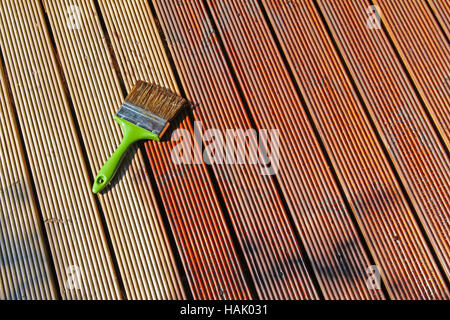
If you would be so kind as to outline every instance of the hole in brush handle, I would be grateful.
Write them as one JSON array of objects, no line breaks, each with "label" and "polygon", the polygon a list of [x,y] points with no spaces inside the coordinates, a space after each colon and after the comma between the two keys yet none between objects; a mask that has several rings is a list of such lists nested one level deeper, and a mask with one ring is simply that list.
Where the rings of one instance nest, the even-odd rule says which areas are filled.
[{"label": "hole in brush handle", "polygon": [[94,182],[94,184],[92,188],[92,192],[95,194],[99,193],[100,192],[105,188],[108,183],[106,176],[105,176],[101,174],[97,176]]}]

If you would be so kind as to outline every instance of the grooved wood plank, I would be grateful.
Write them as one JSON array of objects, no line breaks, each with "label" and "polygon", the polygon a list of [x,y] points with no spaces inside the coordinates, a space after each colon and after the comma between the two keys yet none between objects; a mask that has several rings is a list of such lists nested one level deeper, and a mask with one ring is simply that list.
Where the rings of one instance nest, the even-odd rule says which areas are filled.
[{"label": "grooved wood plank", "polygon": [[373,2],[379,6],[382,20],[389,34],[416,86],[437,126],[439,131],[445,142],[448,151],[450,132],[450,114],[449,110],[450,102],[450,45],[427,5],[425,0],[410,1],[406,6],[403,1],[394,0],[384,1],[377,0]]},{"label": "grooved wood plank", "polygon": [[384,297],[380,290],[369,290],[366,284],[366,270],[371,264],[364,250],[349,213],[346,208],[330,169],[328,166],[307,116],[302,108],[302,104],[276,46],[261,10],[256,1],[241,2],[243,1],[207,0],[214,18],[253,117],[258,128],[277,128],[280,132],[280,166],[277,176],[289,207],[296,220],[297,227],[308,252],[323,293],[326,299],[374,299]]},{"label": "grooved wood plank", "polygon": [[446,33],[447,39],[450,35],[450,4],[448,1],[444,0],[428,0],[428,2],[436,17],[444,30],[444,31]]},{"label": "grooved wood plank", "polygon": [[37,196],[45,223],[45,229],[47,233],[55,266],[61,294],[64,299],[110,299],[119,297],[119,288],[111,260],[97,207],[93,197],[86,167],[72,117],[62,84],[40,6],[38,1],[1,1],[0,6],[0,44],[6,67],[6,73],[10,83],[14,103],[23,135],[24,142],[37,192]]},{"label": "grooved wood plank", "polygon": [[417,211],[434,248],[447,275],[449,277],[450,251],[450,207],[450,165],[446,153],[424,111],[385,33],[381,30],[368,29],[366,8],[370,5],[369,1],[354,0],[350,3],[345,3],[335,0],[320,0],[319,3],[360,93],[386,144]]},{"label": "grooved wood plank", "polygon": [[352,208],[377,265],[384,279],[390,296],[396,299],[442,299],[447,297],[446,286],[405,197],[373,130],[361,104],[354,91],[316,9],[312,1],[295,1],[283,2],[268,0],[262,0],[263,4],[278,38],[317,129],[324,143],[346,195],[350,201]]},{"label": "grooved wood plank", "polygon": [[[199,299],[247,299],[251,297],[223,215],[221,207],[204,163],[194,164],[177,164],[172,161],[172,154],[175,147],[189,148],[192,142],[193,153],[200,153],[197,141],[188,140],[180,142],[171,141],[169,136],[167,141],[159,143],[152,142],[146,143],[147,153],[176,242],[194,298]],[[139,79],[155,82],[179,93],[179,91],[149,6],[146,0],[132,1],[104,1],[100,0],[99,4],[118,64],[126,89],[130,90],[134,82]],[[187,117],[179,124],[179,128],[193,137],[193,129]]]},{"label": "grooved wood plank", "polygon": [[57,294],[54,279],[52,279],[49,262],[50,257],[45,247],[37,205],[33,196],[30,178],[27,168],[23,149],[19,134],[19,130],[14,115],[14,111],[7,92],[7,82],[1,66],[0,95],[0,300],[30,300],[57,299]]},{"label": "grooved wood plank", "polygon": [[[303,259],[303,255],[293,233],[291,226],[272,177],[264,174],[260,165],[244,164],[225,164],[214,162],[217,158],[214,153],[212,167],[239,241],[259,298],[268,299],[317,299],[317,293]],[[220,48],[204,7],[201,1],[152,1],[155,7],[183,86],[189,99],[198,104],[193,113],[194,119],[201,122],[204,130],[216,127],[224,136],[227,129],[243,129],[236,133],[238,145],[245,143],[245,130],[251,129],[251,124]],[[204,143],[210,145],[210,140]],[[208,159],[212,161],[210,153]]]},{"label": "grooved wood plank", "polygon": [[[122,137],[120,126],[111,119],[118,110],[124,99],[117,76],[112,67],[112,59],[98,19],[93,1],[71,0],[44,0],[44,6],[48,17],[65,78],[87,152],[87,156],[94,176],[118,145]],[[179,299],[185,297],[172,252],[149,180],[139,178],[145,170],[143,155],[135,145],[129,152],[128,156],[111,188],[99,196],[101,206],[111,235],[111,239],[128,299]],[[79,19],[79,28],[68,28],[68,13],[72,14],[74,19]]]}]

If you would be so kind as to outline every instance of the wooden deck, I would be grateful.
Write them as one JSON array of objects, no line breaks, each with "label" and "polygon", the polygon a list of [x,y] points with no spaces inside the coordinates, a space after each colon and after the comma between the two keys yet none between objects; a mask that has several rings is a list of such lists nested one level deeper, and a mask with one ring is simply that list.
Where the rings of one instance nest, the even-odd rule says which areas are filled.
[{"label": "wooden deck", "polygon": [[[450,7],[445,0],[230,0],[2,0],[0,4],[0,299],[445,299],[450,299],[450,166],[449,157],[450,115]],[[202,143],[193,138],[192,154],[201,160],[196,164],[175,164],[171,154],[178,141],[148,142],[134,146],[113,186],[97,197],[90,193],[94,175],[121,140],[121,129],[112,119],[132,85],[139,79],[155,82],[185,96],[194,106],[176,125],[193,135],[199,121],[204,129],[279,129],[280,159],[276,175],[262,175],[259,165],[209,164],[201,155]],[[375,270],[381,272],[380,284],[373,280]]]}]

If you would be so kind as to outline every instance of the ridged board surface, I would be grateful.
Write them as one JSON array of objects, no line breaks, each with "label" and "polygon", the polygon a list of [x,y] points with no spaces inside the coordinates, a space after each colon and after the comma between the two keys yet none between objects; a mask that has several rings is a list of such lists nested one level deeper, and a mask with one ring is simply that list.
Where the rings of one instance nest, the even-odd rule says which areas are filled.
[{"label": "ridged board surface", "polygon": [[[170,141],[170,134],[166,141],[159,143],[152,142],[146,143],[146,150],[171,227],[175,237],[194,299],[247,299],[251,297],[217,197],[204,163],[194,164],[177,164],[171,159],[175,146],[192,147],[196,154],[200,152],[196,141],[184,142]],[[123,2],[106,0],[98,2],[100,7],[125,86],[128,91],[137,79],[152,81],[169,88],[175,92],[179,91],[149,6],[145,0]],[[189,118],[185,118],[177,127],[193,136],[193,130]]]},{"label": "ridged board surface", "polygon": [[[450,43],[440,28],[425,0],[410,1],[406,6],[403,1],[397,0],[380,1],[376,0],[374,4],[379,6],[381,18],[403,61],[427,107],[437,126],[440,133],[445,141],[448,151],[450,132],[450,114],[449,110],[450,102]],[[449,14],[444,9],[443,14]],[[446,5],[439,2],[442,7]]]},{"label": "ridged board surface", "polygon": [[427,0],[430,7],[433,11],[445,32],[447,36],[447,40],[449,38],[450,34],[450,5],[449,1],[445,0]]},{"label": "ridged board surface", "polygon": [[[370,5],[369,1],[356,0],[349,3],[335,0],[319,1],[319,5],[323,12],[364,101],[382,136],[397,167],[403,182],[413,202],[417,212],[446,273],[449,277],[450,253],[450,163],[444,148],[426,115],[414,90],[383,30],[374,30],[367,27],[365,9]],[[355,32],[359,35],[356,39]]]},{"label": "ridged board surface", "polygon": [[361,104],[354,91],[317,11],[313,1],[277,1],[265,0],[262,1],[280,43],[315,124],[327,150],[345,193],[350,201],[352,208],[377,265],[385,281],[388,292],[392,298],[437,299],[445,299],[447,288],[405,197],[386,158]]},{"label": "ridged board surface", "polygon": [[[184,299],[245,299],[254,298],[277,299],[449,299],[449,255],[448,240],[449,168],[449,1],[440,0],[245,0],[182,0],[0,0],[0,299]],[[107,191],[97,197],[91,194],[92,179],[123,136],[112,118],[137,79],[158,83],[191,99],[193,112],[184,113],[172,128],[177,130],[173,141],[139,143],[128,156],[119,175]],[[203,148],[214,145],[204,132],[213,127],[226,136],[226,129],[250,129],[279,129],[281,159],[276,176],[261,176],[268,166],[243,164],[207,164],[218,150],[202,157]],[[175,164],[173,155],[193,156],[197,164]],[[383,288],[366,287],[376,285],[372,259],[381,272]],[[193,139],[196,121],[201,121],[204,141]],[[247,137],[240,131],[237,146],[243,146]],[[263,141],[265,149],[273,153],[273,148]]]},{"label": "ridged board surface", "polygon": [[24,140],[25,148],[28,156],[40,206],[44,221],[62,297],[68,299],[116,299],[120,297],[118,284],[111,260],[97,207],[92,194],[86,166],[68,103],[62,86],[49,36],[46,31],[44,18],[38,1],[2,1],[0,5],[0,44],[6,66],[6,71]]},{"label": "ridged board surface", "polygon": [[382,298],[383,294],[378,290],[369,290],[365,283],[367,276],[366,271],[371,265],[338,189],[303,107],[262,13],[256,2],[228,1],[223,0],[215,1],[208,2],[223,41],[253,117],[258,128],[277,128],[280,132],[280,166],[277,176],[288,205],[296,220],[298,230],[305,245],[324,296],[328,299],[371,299]]},{"label": "ridged board surface", "polygon": [[[317,294],[303,260],[299,245],[296,240],[272,177],[268,175],[262,175],[260,165],[246,165],[213,163],[212,167],[229,213],[258,294],[258,298],[273,299],[316,299]],[[201,122],[204,130],[215,128],[225,134],[225,129],[250,129],[251,125],[219,46],[203,4],[195,1],[153,1],[161,24],[187,97],[197,105],[194,111],[194,119]],[[243,132],[237,134],[238,143],[243,143]]]},{"label": "ridged board surface", "polygon": [[55,285],[49,267],[49,255],[44,245],[44,238],[35,200],[33,194],[24,154],[14,113],[13,107],[8,96],[6,80],[2,68],[0,86],[0,300],[8,300],[55,299],[57,295]]},{"label": "ridged board surface", "polygon": [[[124,99],[117,76],[114,71],[110,54],[93,1],[78,1],[44,0],[44,4],[70,95],[87,153],[93,177],[119,144],[123,135],[119,125],[112,120],[113,116],[119,109]],[[141,175],[146,171],[142,152],[135,146],[128,153],[127,158],[115,180],[112,188],[99,196],[101,206],[111,237],[127,299],[179,299],[185,297],[174,259],[152,188],[148,179],[142,179]],[[79,29],[68,27],[67,12],[71,10],[74,18],[79,18]]]}]

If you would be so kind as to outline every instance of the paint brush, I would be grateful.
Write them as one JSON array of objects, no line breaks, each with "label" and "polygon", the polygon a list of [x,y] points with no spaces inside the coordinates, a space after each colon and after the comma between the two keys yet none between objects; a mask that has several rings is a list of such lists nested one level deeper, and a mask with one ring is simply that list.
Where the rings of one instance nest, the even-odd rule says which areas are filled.
[{"label": "paint brush", "polygon": [[111,181],[116,173],[129,147],[134,143],[141,140],[152,140],[159,141],[168,127],[170,122],[187,103],[187,100],[166,89],[155,84],[151,84],[143,81],[138,81],[135,85],[118,112],[113,119],[120,124],[123,130],[124,136],[120,145],[98,173],[91,191],[95,194],[102,191]]}]

